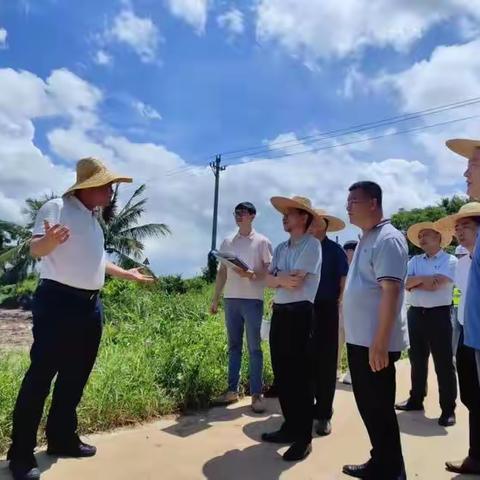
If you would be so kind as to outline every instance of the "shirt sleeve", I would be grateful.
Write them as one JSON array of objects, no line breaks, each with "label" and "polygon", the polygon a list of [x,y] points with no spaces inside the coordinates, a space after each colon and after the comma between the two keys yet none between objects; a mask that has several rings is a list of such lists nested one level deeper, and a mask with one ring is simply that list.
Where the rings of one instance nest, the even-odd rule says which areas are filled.
[{"label": "shirt sleeve", "polygon": [[227,251],[227,241],[228,240],[224,239],[221,244],[219,250],[219,252],[224,253],[232,253]]},{"label": "shirt sleeve", "polygon": [[277,268],[278,264],[278,253],[280,246],[280,245],[276,247],[273,253],[272,259],[268,269],[268,272],[272,275]]},{"label": "shirt sleeve", "polygon": [[32,236],[43,236],[45,233],[44,221],[47,220],[51,226],[52,226],[60,222],[61,207],[56,199],[47,202],[40,208],[35,219],[35,222],[32,231]]},{"label": "shirt sleeve", "polygon": [[410,276],[415,276],[415,274],[414,261],[415,257],[408,261],[407,271],[407,275]]},{"label": "shirt sleeve", "polygon": [[404,244],[400,239],[393,237],[386,237],[375,249],[373,255],[373,267],[377,281],[386,280],[393,280],[403,282],[405,279],[407,272],[407,268],[408,256],[406,248]]},{"label": "shirt sleeve", "polygon": [[447,277],[453,282],[455,281],[455,274],[458,261],[457,258],[452,255],[449,255],[449,259],[445,266],[445,269],[440,272],[443,275]]},{"label": "shirt sleeve", "polygon": [[339,248],[338,250],[339,272],[341,277],[347,276],[349,268],[347,255],[346,254],[343,249]]},{"label": "shirt sleeve", "polygon": [[269,240],[265,240],[262,244],[262,250],[261,254],[262,256],[262,260],[265,265],[270,264],[272,261],[272,245],[270,241]]},{"label": "shirt sleeve", "polygon": [[294,269],[306,272],[306,273],[315,275],[319,275],[321,271],[322,257],[322,252],[321,243],[317,239],[312,237],[311,241],[308,242],[296,261],[295,264]]}]

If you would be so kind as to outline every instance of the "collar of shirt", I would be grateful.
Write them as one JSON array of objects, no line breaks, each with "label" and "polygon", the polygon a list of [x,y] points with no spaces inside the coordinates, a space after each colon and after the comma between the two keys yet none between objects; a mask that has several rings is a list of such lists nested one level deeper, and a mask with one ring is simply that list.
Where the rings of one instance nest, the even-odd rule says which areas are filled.
[{"label": "collar of shirt", "polygon": [[289,247],[293,246],[297,246],[303,243],[309,236],[309,234],[308,233],[304,233],[299,239],[295,240],[294,240],[291,238],[289,239],[287,243]]},{"label": "collar of shirt", "polygon": [[443,252],[445,251],[441,249],[438,253],[432,256],[428,256],[426,253],[422,255],[422,258],[426,260],[436,260],[442,257],[447,252]]},{"label": "collar of shirt", "polygon": [[92,210],[90,210],[74,195],[69,195],[71,196],[67,196],[64,200],[71,201],[74,205],[85,213],[87,213],[92,216],[96,213]]},{"label": "collar of shirt", "polygon": [[252,229],[249,235],[246,236],[241,234],[240,231],[238,231],[234,238],[235,239],[243,238],[250,239],[250,240],[253,239],[256,233],[256,232],[252,227]]}]

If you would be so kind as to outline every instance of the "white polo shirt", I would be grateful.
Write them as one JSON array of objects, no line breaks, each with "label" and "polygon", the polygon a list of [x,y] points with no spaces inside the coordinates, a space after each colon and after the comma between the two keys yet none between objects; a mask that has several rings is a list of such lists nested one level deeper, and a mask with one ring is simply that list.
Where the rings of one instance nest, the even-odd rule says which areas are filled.
[{"label": "white polo shirt", "polygon": [[472,262],[470,255],[465,255],[459,259],[457,265],[455,275],[455,284],[461,293],[460,300],[458,308],[457,316],[458,322],[462,325],[464,325],[465,307],[465,301],[467,293],[469,275],[470,269]]},{"label": "white polo shirt", "polygon": [[51,226],[58,224],[64,225],[70,229],[70,238],[48,255],[42,258],[40,262],[40,278],[53,280],[72,287],[90,290],[97,290],[101,289],[105,281],[106,256],[104,246],[104,238],[102,229],[93,212],[86,208],[74,195],[50,200],[42,206],[37,215],[32,234],[37,235],[45,235],[44,220],[48,221]]},{"label": "white polo shirt", "polygon": [[457,263],[457,258],[441,250],[434,256],[429,258],[426,254],[416,255],[410,260],[408,266],[408,276],[432,276],[440,274],[452,280],[434,292],[417,289],[410,290],[409,300],[409,304],[414,307],[431,308],[451,305],[453,300],[453,284],[455,277],[455,271]]},{"label": "white polo shirt", "polygon": [[[244,236],[239,233],[227,237],[222,243],[220,248],[220,252],[233,254],[247,264],[251,270],[257,271],[263,269],[265,265],[270,265],[272,258],[272,246],[270,241],[264,236],[252,230],[249,236]],[[227,278],[224,293],[225,298],[247,299],[264,300],[265,280],[251,280],[247,278],[240,277],[234,270],[227,268]]]}]

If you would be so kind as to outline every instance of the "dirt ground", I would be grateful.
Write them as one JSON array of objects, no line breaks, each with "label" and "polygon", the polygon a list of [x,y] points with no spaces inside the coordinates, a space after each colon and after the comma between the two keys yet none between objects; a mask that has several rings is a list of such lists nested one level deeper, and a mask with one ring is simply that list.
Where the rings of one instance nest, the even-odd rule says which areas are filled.
[{"label": "dirt ground", "polygon": [[31,326],[31,312],[18,309],[0,309],[0,350],[23,348],[25,349],[29,347],[32,341]]}]

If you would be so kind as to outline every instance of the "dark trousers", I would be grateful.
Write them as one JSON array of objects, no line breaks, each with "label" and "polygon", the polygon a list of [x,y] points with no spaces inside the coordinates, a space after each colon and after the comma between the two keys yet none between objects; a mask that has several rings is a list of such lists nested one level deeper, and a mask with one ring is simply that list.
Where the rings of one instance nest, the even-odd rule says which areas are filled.
[{"label": "dark trousers", "polygon": [[325,420],[331,420],[333,413],[333,404],[336,386],[336,379],[338,352],[339,324],[339,308],[338,301],[326,301],[317,302],[314,307],[313,335],[312,336],[312,352],[314,383],[314,396],[315,400],[314,413],[314,418]]},{"label": "dark trousers", "polygon": [[414,403],[422,404],[427,392],[428,362],[430,351],[432,354],[439,387],[440,406],[444,414],[451,414],[455,411],[457,394],[457,387],[452,345],[451,306],[442,306],[444,307],[428,308],[411,307],[408,311],[408,323],[410,342],[409,356],[411,365],[411,377],[412,389],[410,393],[410,398]]},{"label": "dark trousers", "polygon": [[77,420],[76,409],[79,403],[96,358],[102,331],[102,309],[98,297],[89,298],[58,288],[54,285],[42,282],[36,291],[33,309],[33,335],[34,339],[30,354],[31,363],[22,383],[13,415],[12,443],[9,453],[9,458],[20,458],[31,455],[36,445],[38,428],[43,412],[45,400],[49,393],[53,379],[57,375],[46,429],[46,433],[49,444],[61,445],[74,440],[77,428]]},{"label": "dark trousers", "polygon": [[395,363],[400,357],[400,352],[393,352],[389,354],[390,361],[388,367],[378,372],[373,372],[369,364],[369,349],[365,347],[347,344],[348,360],[351,374],[353,391],[358,409],[367,430],[372,446],[369,473],[367,479],[372,480],[388,480],[399,475],[403,467],[403,460],[398,422],[394,407],[396,390],[396,374]]},{"label": "dark trousers", "polygon": [[313,392],[311,378],[310,340],[313,311],[313,305],[309,302],[300,302],[283,305],[277,304],[273,305],[273,311],[270,334],[270,344],[273,370],[279,395],[279,400],[285,421],[282,428],[287,431],[299,442],[311,443],[312,435],[312,418]]},{"label": "dark trousers", "polygon": [[462,331],[457,352],[457,368],[459,380],[460,394],[462,402],[467,408],[469,412],[470,447],[469,452],[469,456],[480,462],[480,379],[475,354],[475,350],[463,344],[463,331]]}]

